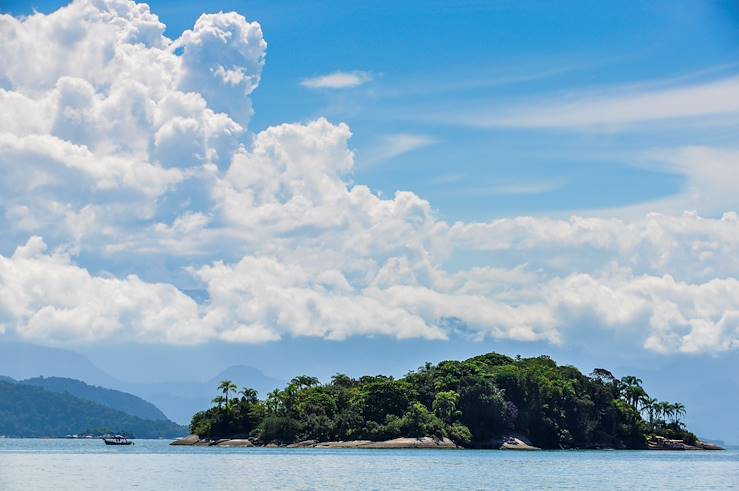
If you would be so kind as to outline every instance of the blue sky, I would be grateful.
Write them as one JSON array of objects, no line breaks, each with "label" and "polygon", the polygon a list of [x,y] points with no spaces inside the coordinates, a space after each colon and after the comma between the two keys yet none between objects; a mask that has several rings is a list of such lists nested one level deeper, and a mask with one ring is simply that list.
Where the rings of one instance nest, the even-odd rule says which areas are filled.
[{"label": "blue sky", "polygon": [[[526,354],[548,353],[589,370],[594,364],[653,373],[669,397],[678,389],[665,374],[681,363],[695,364],[695,381],[715,367],[737,366],[739,339],[739,9],[734,2],[441,2],[153,1],[149,8],[124,0],[78,0],[65,8],[66,2],[2,2],[0,12],[0,120],[0,272],[0,337],[82,350],[121,379],[185,376],[249,361],[279,377],[306,370],[324,377],[336,370],[403,372],[422,362],[492,350]],[[125,361],[134,355],[143,360],[134,368]],[[99,356],[112,348],[120,357]]]}]

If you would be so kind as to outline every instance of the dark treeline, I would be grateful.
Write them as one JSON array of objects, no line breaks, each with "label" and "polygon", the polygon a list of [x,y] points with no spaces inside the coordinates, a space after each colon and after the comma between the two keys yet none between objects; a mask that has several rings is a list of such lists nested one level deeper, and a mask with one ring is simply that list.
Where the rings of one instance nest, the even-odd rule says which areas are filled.
[{"label": "dark treeline", "polygon": [[661,403],[649,397],[637,378],[627,376],[619,380],[606,370],[598,368],[588,377],[572,366],[559,366],[547,356],[523,359],[491,353],[462,361],[445,361],[436,365],[428,364],[398,380],[384,376],[366,376],[356,379],[337,373],[327,385],[310,376],[295,377],[285,389],[272,391],[265,400],[259,400],[254,390],[245,388],[239,392],[233,383],[224,380],[218,388],[221,394],[213,400],[214,407],[193,415],[191,432],[206,438],[232,437],[237,435],[254,437],[263,443],[290,443],[302,440],[385,440],[399,437],[430,436],[447,437],[465,447],[488,447],[505,435],[523,434],[541,448],[645,448],[648,436],[655,435],[695,442],[695,436],[685,430],[680,418],[685,414],[682,404]]}]

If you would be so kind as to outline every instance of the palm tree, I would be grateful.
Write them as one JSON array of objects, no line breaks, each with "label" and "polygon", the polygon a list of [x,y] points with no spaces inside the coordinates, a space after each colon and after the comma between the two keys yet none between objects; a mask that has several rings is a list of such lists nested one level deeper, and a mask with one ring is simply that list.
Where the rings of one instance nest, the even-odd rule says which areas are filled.
[{"label": "palm tree", "polygon": [[672,413],[672,406],[673,405],[668,402],[663,401],[659,403],[658,402],[659,413],[661,414],[663,421],[670,417]]},{"label": "palm tree", "polygon": [[211,402],[216,405],[217,405],[219,409],[220,409],[225,402],[227,402],[227,398],[226,400],[223,396],[218,395],[220,396],[215,397]]},{"label": "palm tree", "polygon": [[252,404],[256,403],[258,399],[258,395],[257,391],[251,388],[245,387],[239,392],[241,394],[244,400],[248,403]]},{"label": "palm tree", "polygon": [[229,380],[222,380],[217,389],[222,392],[225,398],[225,402],[228,403],[229,393],[236,393],[237,389],[236,384]]},{"label": "palm tree", "polygon": [[628,375],[623,377],[622,376],[621,380],[624,384],[629,385],[638,385],[640,386],[643,382],[642,380],[634,376]]},{"label": "palm tree", "polygon": [[345,374],[341,373],[336,373],[331,380],[331,384],[335,386],[342,387],[351,387],[354,382],[352,378]]},{"label": "palm tree", "polygon": [[623,396],[626,400],[633,408],[638,410],[640,405],[643,405],[644,400],[648,397],[646,393],[640,384],[641,380],[635,377],[627,376],[622,378],[623,388]]},{"label": "palm tree", "polygon": [[646,396],[642,402],[642,410],[646,411],[648,415],[650,424],[653,424],[655,415],[657,408],[658,403],[656,399]]},{"label": "palm tree", "polygon": [[320,383],[319,379],[315,377],[305,375],[301,375],[296,377],[291,380],[291,384],[295,385],[300,389],[309,388]]},{"label": "palm tree", "polygon": [[278,414],[281,412],[283,405],[282,398],[282,393],[278,388],[269,393],[265,402],[266,407],[269,413],[274,414]]},{"label": "palm tree", "polygon": [[680,423],[680,417],[685,415],[686,414],[686,410],[685,406],[681,403],[677,402],[677,403],[672,404],[674,422],[679,425]]}]

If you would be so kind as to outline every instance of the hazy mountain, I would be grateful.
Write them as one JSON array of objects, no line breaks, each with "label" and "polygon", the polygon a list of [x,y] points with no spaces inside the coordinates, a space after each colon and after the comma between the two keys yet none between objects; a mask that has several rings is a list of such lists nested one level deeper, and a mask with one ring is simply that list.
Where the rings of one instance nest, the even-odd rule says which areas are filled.
[{"label": "hazy mountain", "polygon": [[[21,342],[0,342],[0,375],[11,377],[16,380],[31,379],[32,383],[50,388],[63,386],[63,382],[48,382],[53,379],[64,378],[83,382],[85,386],[63,389],[56,392],[67,391],[74,395],[122,410],[140,411],[152,418],[151,406],[147,411],[139,402],[136,410],[126,403],[120,406],[121,400],[106,392],[103,386],[136,398],[144,404],[151,403],[158,412],[158,420],[163,416],[181,424],[188,424],[192,415],[196,412],[209,407],[211,399],[217,395],[216,387],[221,380],[227,378],[235,382],[240,388],[246,386],[256,389],[262,397],[284,383],[280,380],[268,377],[256,368],[245,366],[234,366],[227,368],[211,378],[195,381],[180,381],[149,383],[135,383],[118,380],[99,368],[82,355],[69,350],[39,346]],[[97,392],[89,385],[100,386]],[[45,377],[42,385],[39,380],[41,376]]]},{"label": "hazy mountain", "polygon": [[59,437],[72,434],[112,432],[132,435],[139,438],[173,438],[187,433],[187,429],[167,420],[145,420],[88,400],[77,398],[68,393],[52,392],[36,386],[0,381],[0,435],[20,437]]},{"label": "hazy mountain", "polygon": [[182,424],[188,424],[193,414],[198,411],[210,407],[211,401],[218,393],[216,389],[219,382],[225,379],[233,381],[239,388],[249,387],[258,391],[260,397],[266,397],[267,393],[284,384],[284,382],[266,375],[256,368],[247,366],[234,366],[227,368],[208,380],[200,382],[173,382],[154,384],[127,384],[128,390],[141,396],[155,404],[172,420]]},{"label": "hazy mountain", "polygon": [[215,391],[215,387],[221,381],[227,379],[233,381],[240,388],[245,387],[249,387],[257,390],[261,397],[266,397],[267,393],[279,386],[284,384],[284,381],[267,376],[262,372],[254,367],[242,365],[237,365],[226,368],[210,379],[206,383],[211,393]]},{"label": "hazy mountain", "polygon": [[112,387],[118,382],[112,377],[89,361],[86,357],[72,351],[17,342],[0,342],[0,374],[11,377],[17,380],[43,376],[67,377],[83,381],[90,384]]},{"label": "hazy mountain", "polygon": [[155,405],[134,395],[116,390],[90,385],[78,380],[60,377],[36,377],[21,381],[20,383],[41,387],[49,391],[60,393],[68,393],[76,397],[98,403],[111,408],[143,419],[156,420],[166,420],[167,418]]}]

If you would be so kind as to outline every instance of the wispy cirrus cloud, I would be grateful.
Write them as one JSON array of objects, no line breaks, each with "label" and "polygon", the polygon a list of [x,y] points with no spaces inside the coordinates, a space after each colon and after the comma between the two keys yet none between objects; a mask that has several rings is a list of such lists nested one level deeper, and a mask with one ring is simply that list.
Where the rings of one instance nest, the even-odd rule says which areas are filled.
[{"label": "wispy cirrus cloud", "polygon": [[369,165],[391,159],[434,144],[438,142],[436,139],[428,135],[407,133],[395,133],[382,136],[365,152],[360,154],[359,162],[363,165]]},{"label": "wispy cirrus cloud", "polygon": [[427,135],[403,133],[387,135],[382,139],[382,144],[380,149],[382,157],[386,158],[390,158],[404,154],[414,150],[428,146],[436,143],[436,139]]},{"label": "wispy cirrus cloud", "polygon": [[358,87],[372,80],[372,76],[369,72],[361,71],[353,71],[349,72],[343,71],[337,71],[332,73],[304,79],[300,83],[301,86],[311,89],[342,89]]},{"label": "wispy cirrus cloud", "polygon": [[438,118],[450,123],[486,128],[507,128],[585,130],[620,129],[646,123],[683,121],[692,123],[696,120],[716,120],[739,115],[739,77],[733,76],[704,82],[663,87],[637,86],[624,89],[616,87],[598,91],[584,91],[570,95],[545,98],[527,102],[519,105],[515,104],[501,107],[501,103],[478,104],[473,108],[452,111],[448,114],[437,114]]}]

